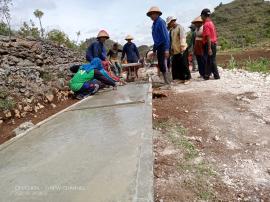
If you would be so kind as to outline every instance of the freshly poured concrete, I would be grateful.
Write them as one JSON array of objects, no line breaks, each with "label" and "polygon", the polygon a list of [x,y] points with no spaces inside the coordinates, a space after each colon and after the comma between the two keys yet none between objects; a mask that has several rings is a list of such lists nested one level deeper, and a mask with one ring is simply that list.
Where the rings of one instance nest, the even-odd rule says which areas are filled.
[{"label": "freshly poured concrete", "polygon": [[117,90],[108,92],[92,97],[81,104],[47,122],[40,127],[33,130],[28,134],[0,151],[0,201],[7,202],[11,201],[28,202],[32,201],[69,202],[80,201],[84,202],[121,201],[153,201],[153,166],[152,143],[152,115],[151,96],[148,83],[141,85],[128,85]]}]

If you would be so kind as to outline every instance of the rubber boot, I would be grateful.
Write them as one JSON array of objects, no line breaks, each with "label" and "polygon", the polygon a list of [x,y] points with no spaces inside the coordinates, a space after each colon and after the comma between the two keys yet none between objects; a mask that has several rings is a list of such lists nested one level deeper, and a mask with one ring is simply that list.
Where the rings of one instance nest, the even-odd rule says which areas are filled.
[{"label": "rubber boot", "polygon": [[162,72],[164,79],[165,84],[170,85],[170,81],[169,77],[168,72]]}]

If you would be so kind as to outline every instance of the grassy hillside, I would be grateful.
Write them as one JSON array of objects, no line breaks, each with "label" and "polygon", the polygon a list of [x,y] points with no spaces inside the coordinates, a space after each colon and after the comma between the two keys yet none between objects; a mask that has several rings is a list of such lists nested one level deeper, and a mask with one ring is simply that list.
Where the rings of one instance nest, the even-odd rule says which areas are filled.
[{"label": "grassy hillside", "polygon": [[236,0],[228,4],[221,4],[217,7],[216,7],[212,17],[213,20],[216,24],[219,36],[219,43],[222,47],[222,49],[238,47],[244,47],[252,45],[259,43],[263,41],[269,41],[270,37],[270,1],[258,0]]}]

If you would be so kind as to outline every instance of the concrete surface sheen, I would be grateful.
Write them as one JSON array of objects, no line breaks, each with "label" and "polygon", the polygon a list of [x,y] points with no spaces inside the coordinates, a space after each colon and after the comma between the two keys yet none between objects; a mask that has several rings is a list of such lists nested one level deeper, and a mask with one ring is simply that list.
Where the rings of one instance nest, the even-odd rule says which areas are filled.
[{"label": "concrete surface sheen", "polygon": [[[130,84],[115,91],[106,92],[92,97],[85,102],[74,107],[72,111],[63,113],[39,127],[31,131],[27,135],[0,151],[0,201],[7,202],[29,202],[33,201],[60,202],[78,202],[137,201],[153,201],[153,165],[152,142],[152,103],[149,83],[140,85]],[[84,110],[76,110],[84,107]],[[133,104],[122,104],[132,102]],[[136,103],[136,101],[146,101]]]}]

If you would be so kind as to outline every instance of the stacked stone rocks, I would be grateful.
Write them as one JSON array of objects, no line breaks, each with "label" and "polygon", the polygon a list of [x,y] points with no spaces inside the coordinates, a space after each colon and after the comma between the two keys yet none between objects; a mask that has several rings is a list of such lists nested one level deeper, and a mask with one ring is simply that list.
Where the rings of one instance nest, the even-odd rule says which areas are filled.
[{"label": "stacked stone rocks", "polygon": [[40,40],[29,38],[25,39],[19,38],[11,38],[11,41],[8,37],[0,36],[0,122],[14,117],[19,118],[27,116],[27,114],[36,112],[47,106],[46,103],[47,103],[54,107],[56,103],[66,100],[71,93],[68,88],[68,81],[71,75],[69,71],[69,67],[74,64],[82,64],[85,60],[83,54],[58,45],[48,41]]}]

